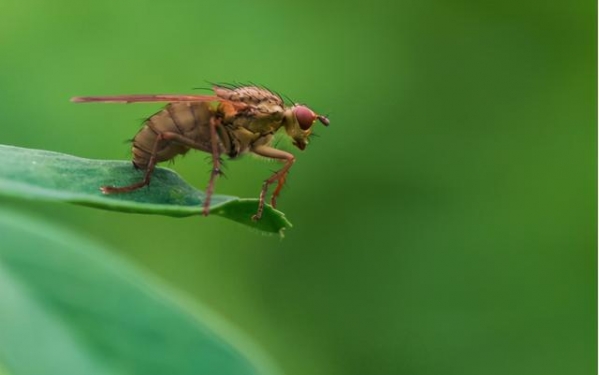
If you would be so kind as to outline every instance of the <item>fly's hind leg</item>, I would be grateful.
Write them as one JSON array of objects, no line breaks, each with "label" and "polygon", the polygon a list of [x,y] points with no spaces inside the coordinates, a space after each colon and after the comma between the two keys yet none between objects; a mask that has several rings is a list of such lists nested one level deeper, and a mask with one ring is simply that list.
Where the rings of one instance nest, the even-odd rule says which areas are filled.
[{"label": "fly's hind leg", "polygon": [[268,146],[259,146],[252,149],[252,152],[262,156],[280,160],[285,162],[285,165],[278,171],[274,173],[271,177],[264,181],[260,195],[258,209],[256,214],[251,218],[255,221],[260,219],[264,209],[266,193],[267,193],[269,185],[273,184],[275,181],[279,183],[276,188],[271,199],[271,205],[276,207],[276,199],[280,192],[284,184],[288,172],[295,161],[295,157],[291,154]]},{"label": "fly's hind leg", "polygon": [[[220,174],[220,161],[218,147],[218,138],[216,141],[216,149],[212,146],[212,150],[207,144],[199,143],[178,133],[170,132],[164,132],[157,135],[143,180],[137,183],[128,186],[120,187],[105,186],[101,187],[101,191],[106,194],[131,192],[149,184],[153,172],[157,161],[158,146],[161,140],[166,140],[186,146],[195,149],[208,152],[212,151],[214,156],[215,149],[216,150],[216,155],[212,176],[210,182],[210,192],[206,191],[206,199],[204,203],[204,215],[208,215],[210,198],[212,194],[215,174],[216,175]],[[216,136],[216,130],[214,126],[214,133]]]},{"label": "fly's hind leg", "polygon": [[166,133],[158,134],[154,143],[148,164],[146,168],[143,180],[137,183],[130,185],[121,187],[107,186],[102,186],[100,189],[103,194],[125,193],[133,191],[143,187],[149,185],[153,171],[157,162],[157,158],[158,146],[160,142],[165,138]]}]

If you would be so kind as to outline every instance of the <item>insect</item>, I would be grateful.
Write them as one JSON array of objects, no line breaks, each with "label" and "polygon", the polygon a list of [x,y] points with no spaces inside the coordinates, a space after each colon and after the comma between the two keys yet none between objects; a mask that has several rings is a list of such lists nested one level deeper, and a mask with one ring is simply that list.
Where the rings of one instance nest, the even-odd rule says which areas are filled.
[{"label": "insect", "polygon": [[212,168],[203,205],[203,215],[208,215],[216,178],[221,174],[222,154],[234,159],[248,153],[252,153],[284,162],[284,166],[263,182],[259,197],[258,210],[251,218],[258,221],[262,215],[269,186],[276,182],[277,185],[271,197],[271,206],[276,207],[277,199],[285,182],[288,173],[296,158],[290,153],[275,148],[271,145],[275,133],[282,128],[292,140],[294,145],[301,150],[305,149],[314,124],[317,120],[325,126],[329,126],[329,119],[325,116],[317,114],[305,105],[297,104],[287,106],[280,95],[263,87],[255,86],[215,85],[212,87],[214,95],[131,95],[75,97],[70,100],[76,103],[104,102],[121,103],[152,102],[168,102],[165,108],[148,118],[134,138],[132,148],[134,167],[145,171],[143,180],[132,185],[119,187],[111,186],[104,186],[100,188],[104,194],[123,193],[134,191],[149,184],[156,164],[186,153],[191,149],[203,151],[211,154]]}]

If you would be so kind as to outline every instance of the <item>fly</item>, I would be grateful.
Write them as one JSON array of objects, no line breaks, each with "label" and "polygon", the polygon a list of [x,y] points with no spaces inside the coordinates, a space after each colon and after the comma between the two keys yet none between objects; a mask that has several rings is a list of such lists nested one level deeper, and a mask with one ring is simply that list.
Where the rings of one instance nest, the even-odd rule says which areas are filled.
[{"label": "fly", "polygon": [[213,164],[203,204],[203,215],[208,215],[216,179],[221,173],[221,156],[225,155],[231,158],[237,158],[248,153],[252,153],[283,162],[283,167],[264,181],[260,192],[257,212],[252,216],[252,220],[259,220],[262,215],[269,186],[277,182],[276,187],[271,197],[271,205],[276,208],[277,200],[290,169],[296,160],[291,153],[274,148],[271,144],[275,133],[282,128],[292,140],[294,145],[301,150],[305,149],[314,124],[317,120],[325,126],[329,126],[329,119],[325,116],[317,114],[305,105],[297,104],[287,106],[279,95],[265,88],[256,86],[232,86],[214,85],[213,89],[214,95],[134,95],[75,97],[70,100],[77,103],[105,102],[120,103],[155,102],[168,102],[165,108],[148,118],[134,138],[132,149],[134,167],[145,171],[143,180],[134,184],[120,187],[104,186],[99,189],[105,194],[126,193],[136,190],[149,184],[156,164],[186,153],[191,149],[203,151],[211,154]]}]

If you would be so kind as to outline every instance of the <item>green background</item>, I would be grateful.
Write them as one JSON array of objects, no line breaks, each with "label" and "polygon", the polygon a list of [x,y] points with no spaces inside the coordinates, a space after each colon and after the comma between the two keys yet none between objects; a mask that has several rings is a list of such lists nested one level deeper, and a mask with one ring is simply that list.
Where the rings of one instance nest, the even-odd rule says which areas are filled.
[{"label": "green background", "polygon": [[[390,374],[596,374],[596,236],[596,138],[596,3],[589,1],[550,2],[534,1],[306,1],[68,1],[0,0],[0,143],[52,150],[89,158],[124,159],[131,157],[125,139],[133,137],[143,118],[157,110],[160,105],[77,105],[69,103],[70,96],[190,92],[210,81],[251,81],[264,84],[331,116],[330,128],[317,127],[318,137],[299,156],[278,205],[295,225],[282,240],[257,234],[235,223],[214,217],[181,219],[116,213],[60,204],[0,201],[4,205],[33,212],[43,219],[71,227],[83,235],[110,246],[214,309],[261,345],[289,375]],[[262,180],[278,165],[249,157],[227,163],[227,179],[218,180],[217,193],[256,198]],[[210,167],[203,154],[195,153],[178,160],[173,167],[195,186],[205,187]]]}]

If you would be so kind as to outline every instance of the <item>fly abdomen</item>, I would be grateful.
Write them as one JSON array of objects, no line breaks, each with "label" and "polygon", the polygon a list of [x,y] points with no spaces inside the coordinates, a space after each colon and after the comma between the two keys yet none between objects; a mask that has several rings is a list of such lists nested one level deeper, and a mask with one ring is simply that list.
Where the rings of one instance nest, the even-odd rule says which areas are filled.
[{"label": "fly abdomen", "polygon": [[[201,102],[175,102],[169,104],[163,109],[146,120],[142,128],[135,137],[133,143],[133,162],[136,167],[146,169],[153,151],[156,146],[156,161],[160,162],[169,160],[180,154],[184,154],[189,151],[190,147],[179,142],[168,140],[157,140],[159,135],[166,132],[178,134],[196,145],[199,150],[211,153],[210,121],[214,114],[210,107],[209,103]],[[219,147],[221,153],[228,153],[226,142],[222,142],[219,136]]]}]

